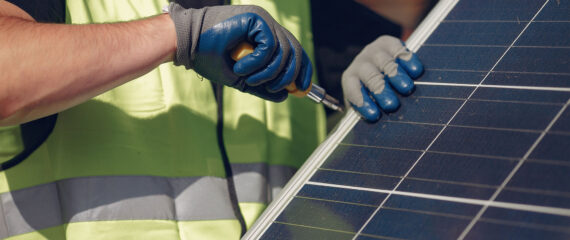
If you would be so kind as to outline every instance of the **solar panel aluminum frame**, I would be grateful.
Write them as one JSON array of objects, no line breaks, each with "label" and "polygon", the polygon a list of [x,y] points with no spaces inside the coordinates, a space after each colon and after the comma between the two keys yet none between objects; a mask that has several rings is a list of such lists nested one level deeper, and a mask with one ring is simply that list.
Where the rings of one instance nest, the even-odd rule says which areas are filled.
[{"label": "solar panel aluminum frame", "polygon": [[[287,206],[303,186],[326,160],[344,138],[353,128],[361,118],[353,109],[349,109],[347,113],[323,143],[316,149],[283,189],[277,198],[273,201],[245,235],[242,239],[259,239]],[[435,6],[407,40],[406,45],[411,51],[416,52],[419,48],[422,45],[460,0],[440,0],[436,6]]]}]

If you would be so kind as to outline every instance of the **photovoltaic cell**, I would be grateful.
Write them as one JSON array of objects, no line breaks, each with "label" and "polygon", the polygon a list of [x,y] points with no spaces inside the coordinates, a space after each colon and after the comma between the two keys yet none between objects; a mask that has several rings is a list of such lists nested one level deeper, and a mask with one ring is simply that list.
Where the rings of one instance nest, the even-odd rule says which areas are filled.
[{"label": "photovoltaic cell", "polygon": [[383,115],[379,123],[358,122],[299,188],[262,233],[260,239],[570,239],[570,131],[570,1],[556,0],[459,0],[416,52],[425,65],[426,72],[417,82],[417,89],[412,96],[401,98],[402,106],[397,112]]},{"label": "photovoltaic cell", "polygon": [[570,133],[570,125],[563,123],[567,123],[570,122],[570,109],[566,109],[562,115],[560,116],[560,120],[552,127],[552,131],[554,131],[564,133]]},{"label": "photovoltaic cell", "polygon": [[[433,68],[428,71],[424,72],[421,78],[423,82],[453,83],[464,84],[476,84],[480,82],[484,77],[486,75],[486,71],[466,70],[461,70],[439,69],[433,69]],[[420,91],[419,87],[416,91]],[[422,59],[422,61],[426,61]]]},{"label": "photovoltaic cell", "polygon": [[542,87],[559,87],[570,88],[570,75],[559,74],[543,73],[532,73],[528,72],[524,73],[518,72],[519,73],[507,72],[492,72],[485,81],[485,84],[490,85],[511,85]]},{"label": "photovoltaic cell", "polygon": [[[512,72],[534,72],[541,73],[564,74],[570,74],[570,72],[568,56],[570,56],[570,48],[557,48],[537,47],[533,48],[529,47],[514,47],[509,51],[496,68],[497,71]],[[552,61],[552,59],[556,59],[558,61]]]},{"label": "photovoltaic cell", "polygon": [[562,132],[556,133],[551,131],[551,132],[546,134],[542,140],[528,158],[531,160],[539,161],[541,160],[559,164],[563,165],[566,164],[570,164],[570,148],[567,146],[570,141],[570,132]]},{"label": "photovoltaic cell", "polygon": [[428,46],[431,44],[443,44],[466,45],[472,45],[475,41],[480,45],[495,45],[504,46],[510,44],[514,38],[518,35],[524,26],[525,23],[517,22],[471,22],[449,21],[447,22],[442,22],[437,29],[424,44],[424,46]]},{"label": "photovoltaic cell", "polygon": [[[480,46],[456,46],[452,45],[442,46],[433,44],[435,45],[422,46],[422,47],[418,53],[422,57],[422,62],[427,66],[434,69],[456,71],[460,70],[483,71],[488,71],[505,51],[508,46],[490,46],[486,45]],[[455,54],[442,54],[452,52]]]},{"label": "photovoltaic cell", "polygon": [[465,154],[477,154],[487,156],[522,158],[526,152],[540,134],[533,132],[510,130],[512,129],[490,129],[471,127],[462,127],[448,126],[441,134],[431,146],[430,150],[442,152]]},{"label": "photovoltaic cell", "polygon": [[539,131],[546,128],[554,116],[559,112],[560,105],[550,105],[539,103],[530,103],[512,102],[492,101],[468,100],[463,107],[461,112],[454,118],[451,124],[455,125],[479,127],[514,129],[523,129]]},{"label": "photovoltaic cell", "polygon": [[412,179],[430,179],[436,182],[442,182],[471,185],[478,187],[482,187],[493,188],[501,184],[502,180],[507,176],[511,169],[515,166],[517,162],[510,159],[500,159],[488,157],[459,155],[446,153],[437,153],[431,152],[425,154],[420,162],[414,168],[408,177]]},{"label": "photovoltaic cell", "polygon": [[[558,105],[562,107],[570,97],[570,93],[566,92],[558,91],[545,91],[527,90],[519,89],[497,88],[480,88],[469,98],[472,100],[495,100],[500,101],[523,102],[535,103],[544,104],[554,104]],[[561,124],[567,123],[563,121],[557,122]]]},{"label": "photovoltaic cell", "polygon": [[341,145],[337,149],[329,159],[329,160],[320,167],[323,169],[351,172],[357,172],[380,175],[391,176],[400,176],[404,175],[414,162],[413,159],[417,159],[420,155],[422,151],[414,151],[398,149],[379,148],[361,147],[357,146]]},{"label": "photovoltaic cell", "polygon": [[570,20],[570,16],[568,13],[570,10],[570,4],[566,1],[558,0],[554,0],[546,5],[542,11],[539,14],[536,19],[536,21],[568,21]]},{"label": "photovoltaic cell", "polygon": [[563,47],[567,45],[568,32],[570,32],[570,22],[533,22],[524,33],[526,34],[520,37],[516,44],[518,46],[534,46],[557,47]]},{"label": "photovoltaic cell", "polygon": [[454,197],[478,199],[485,199],[490,197],[493,193],[494,189],[486,186],[476,185],[469,183],[461,183],[445,181],[434,181],[430,179],[418,179],[411,177],[406,177],[398,187],[399,191],[411,192],[424,194],[439,195]]},{"label": "photovoltaic cell", "polygon": [[534,0],[504,0],[500,1],[494,0],[464,1],[463,0],[458,2],[452,11],[447,15],[446,20],[461,20],[484,21],[529,21],[540,8],[543,4],[543,2]]}]

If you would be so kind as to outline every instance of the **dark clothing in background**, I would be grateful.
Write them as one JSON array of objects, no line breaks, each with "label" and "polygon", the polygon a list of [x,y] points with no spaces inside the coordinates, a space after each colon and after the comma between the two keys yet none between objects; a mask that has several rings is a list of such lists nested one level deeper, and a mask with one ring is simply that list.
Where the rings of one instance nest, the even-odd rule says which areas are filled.
[{"label": "dark clothing in background", "polygon": [[185,8],[202,8],[208,6],[213,6],[218,5],[229,4],[230,0],[169,0],[169,2],[175,2],[179,4]]},{"label": "dark clothing in background", "polygon": [[[65,23],[66,12],[65,5],[66,0],[6,0],[22,9],[32,16],[36,21],[40,22],[61,23]],[[176,0],[176,2],[187,8],[201,8],[207,6],[221,5],[231,0]]]},{"label": "dark clothing in background", "polygon": [[34,18],[37,22],[52,23],[65,23],[66,10],[65,9],[65,0],[6,0],[9,2],[17,6],[22,9]]}]

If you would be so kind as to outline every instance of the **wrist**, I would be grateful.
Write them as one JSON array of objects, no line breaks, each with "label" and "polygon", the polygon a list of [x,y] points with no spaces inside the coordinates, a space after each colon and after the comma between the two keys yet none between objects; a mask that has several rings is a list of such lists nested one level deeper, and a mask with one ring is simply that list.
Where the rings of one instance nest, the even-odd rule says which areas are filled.
[{"label": "wrist", "polygon": [[161,34],[164,39],[164,42],[167,53],[162,62],[170,62],[174,60],[176,54],[177,44],[177,38],[174,23],[168,13],[164,13],[156,17],[160,20],[161,31],[160,35]]},{"label": "wrist", "polygon": [[174,64],[177,66],[183,65],[187,69],[193,69],[193,58],[196,46],[202,25],[203,17],[205,13],[205,9],[191,9],[193,8],[186,9],[180,5],[172,2],[168,7],[168,13],[174,25],[174,29],[176,37],[176,53],[174,57]]}]

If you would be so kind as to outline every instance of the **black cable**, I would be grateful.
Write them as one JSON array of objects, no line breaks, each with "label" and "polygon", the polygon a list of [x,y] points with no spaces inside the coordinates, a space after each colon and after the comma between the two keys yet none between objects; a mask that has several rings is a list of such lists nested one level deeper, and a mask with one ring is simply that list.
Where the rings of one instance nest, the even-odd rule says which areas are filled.
[{"label": "black cable", "polygon": [[218,104],[217,111],[218,116],[217,121],[217,135],[218,143],[226,175],[226,180],[228,188],[229,197],[231,202],[234,213],[236,217],[240,224],[241,230],[240,238],[243,237],[247,230],[245,220],[242,214],[237,197],[237,193],[234,180],[233,175],[232,169],[227,154],[224,143],[223,134],[223,84],[217,84],[212,82],[213,88],[215,85],[215,93],[217,104]]}]

